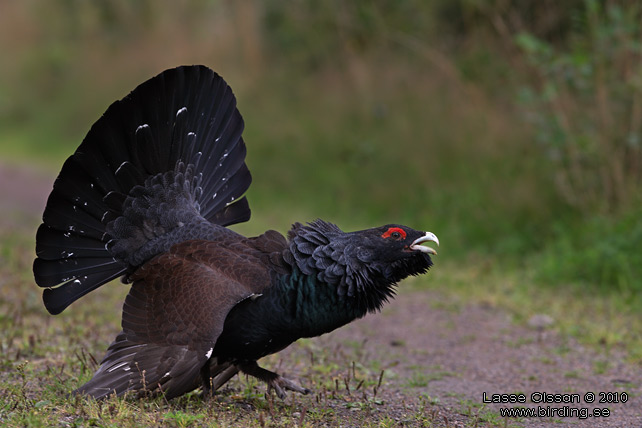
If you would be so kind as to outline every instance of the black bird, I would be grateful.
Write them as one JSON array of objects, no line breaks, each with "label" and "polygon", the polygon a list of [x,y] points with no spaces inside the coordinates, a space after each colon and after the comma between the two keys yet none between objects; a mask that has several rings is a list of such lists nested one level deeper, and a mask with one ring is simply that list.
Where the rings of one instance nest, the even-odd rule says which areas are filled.
[{"label": "black bird", "polygon": [[272,229],[257,237],[247,238],[225,227],[251,218],[245,193],[252,179],[245,162],[246,147],[241,136],[244,124],[231,89],[220,76],[205,66],[185,66],[165,71],[137,87],[123,99],[112,104],[90,130],[74,154],[66,160],[50,194],[36,240],[35,281],[43,290],[44,305],[54,315],[87,293],[116,278],[132,284],[123,306],[122,330],[111,345],[92,379],[73,392],[100,398],[110,395],[160,393],[171,399],[202,386],[206,394],[216,390],[240,371],[262,380],[283,399],[286,391],[310,392],[295,383],[257,365],[257,359],[283,349],[301,337],[316,337],[380,309],[393,294],[397,282],[407,277],[428,271],[434,249],[421,244],[432,241],[438,244],[437,236],[395,224],[346,234],[335,225],[318,219],[305,225],[295,223],[286,238]]}]

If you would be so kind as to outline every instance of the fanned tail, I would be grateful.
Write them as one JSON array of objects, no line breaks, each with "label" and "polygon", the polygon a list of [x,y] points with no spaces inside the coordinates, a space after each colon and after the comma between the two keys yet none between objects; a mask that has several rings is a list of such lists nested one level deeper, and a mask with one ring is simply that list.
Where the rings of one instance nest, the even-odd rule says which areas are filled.
[{"label": "fanned tail", "polygon": [[139,265],[176,242],[218,233],[212,224],[225,226],[249,220],[250,212],[244,193],[250,185],[251,176],[245,162],[246,148],[241,136],[244,125],[231,89],[221,77],[205,66],[184,66],[168,70],[143,83],[123,99],[112,104],[91,129],[76,151],[64,164],[51,193],[36,238],[36,259],[33,267],[36,283],[45,288],[43,297],[46,308],[53,314],[59,313],[79,298],[109,281],[132,272]]}]

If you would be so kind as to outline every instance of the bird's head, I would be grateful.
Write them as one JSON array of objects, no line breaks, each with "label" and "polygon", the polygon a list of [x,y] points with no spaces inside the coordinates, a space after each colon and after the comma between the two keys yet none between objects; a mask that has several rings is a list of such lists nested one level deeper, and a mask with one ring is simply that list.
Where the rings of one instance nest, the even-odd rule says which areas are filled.
[{"label": "bird's head", "polygon": [[433,264],[430,256],[437,254],[434,249],[423,244],[430,242],[440,245],[438,239],[433,233],[418,231],[406,226],[392,224],[370,229],[347,233],[343,232],[335,225],[318,220],[305,226],[298,224],[294,226],[289,235],[292,260],[307,276],[315,274],[320,281],[337,286],[338,293],[355,299],[366,307],[368,311],[378,310],[394,292],[395,285],[406,277],[425,273]]},{"label": "bird's head", "polygon": [[423,244],[430,242],[439,245],[439,240],[433,233],[418,231],[403,225],[390,224],[376,228],[353,232],[347,234],[358,247],[356,256],[365,262],[376,263],[395,263],[415,259],[430,262],[430,255],[437,255],[436,250]]}]

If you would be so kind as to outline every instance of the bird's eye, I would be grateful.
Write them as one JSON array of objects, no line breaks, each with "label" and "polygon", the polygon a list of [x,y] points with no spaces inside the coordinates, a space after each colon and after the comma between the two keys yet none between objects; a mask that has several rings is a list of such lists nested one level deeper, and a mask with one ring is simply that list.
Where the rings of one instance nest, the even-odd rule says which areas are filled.
[{"label": "bird's eye", "polygon": [[391,227],[385,232],[381,235],[382,238],[387,239],[391,238],[395,240],[399,240],[407,238],[406,237],[406,232],[402,229],[398,227]]}]

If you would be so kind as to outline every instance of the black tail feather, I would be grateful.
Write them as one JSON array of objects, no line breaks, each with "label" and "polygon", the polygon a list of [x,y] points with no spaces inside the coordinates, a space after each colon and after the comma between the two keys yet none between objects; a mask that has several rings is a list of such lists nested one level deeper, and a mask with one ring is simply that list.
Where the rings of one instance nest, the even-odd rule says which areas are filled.
[{"label": "black tail feather", "polygon": [[63,258],[72,257],[81,253],[84,257],[100,257],[105,255],[105,244],[93,238],[75,235],[72,239],[60,234],[59,231],[45,225],[41,225],[37,232],[36,238],[40,245],[38,246],[37,255],[40,259],[47,260],[57,260]]},{"label": "black tail feather", "polygon": [[[36,258],[33,268],[36,281],[40,287],[58,287],[45,290],[43,295],[46,308],[53,313],[60,312],[75,300],[113,279],[132,271],[138,263],[154,254],[131,255],[155,237],[170,232],[167,225],[173,221],[183,224],[183,215],[188,221],[193,212],[221,227],[248,220],[251,213],[246,198],[242,196],[250,185],[251,176],[245,164],[246,149],[241,134],[244,126],[232,91],[222,78],[205,66],[187,66],[168,70],[140,85],[126,97],[112,104],[92,127],[75,153],[65,162],[47,202],[42,225],[37,233]],[[151,197],[163,206],[146,206]]]},{"label": "black tail feather", "polygon": [[76,278],[80,278],[95,273],[110,272],[123,267],[108,254],[107,257],[72,257],[58,260],[54,263],[48,260],[44,260],[39,258],[34,261],[34,270],[38,270],[38,276],[39,284],[44,287],[52,287],[57,285],[60,281],[61,274],[66,276],[62,277],[63,282]]},{"label": "black tail feather", "polygon": [[115,268],[99,272],[95,272],[69,281],[56,288],[46,288],[43,293],[43,298],[46,309],[52,314],[56,315],[60,313],[76,300],[108,282],[113,280],[119,277],[125,273],[127,269],[117,270]]},{"label": "black tail feather", "polygon": [[71,203],[55,200],[62,197],[55,188],[51,194],[43,215],[43,224],[59,232],[63,237],[76,236],[85,236],[99,241],[103,239],[104,231],[104,227],[99,218],[92,216],[90,212],[86,211],[79,206]]}]

